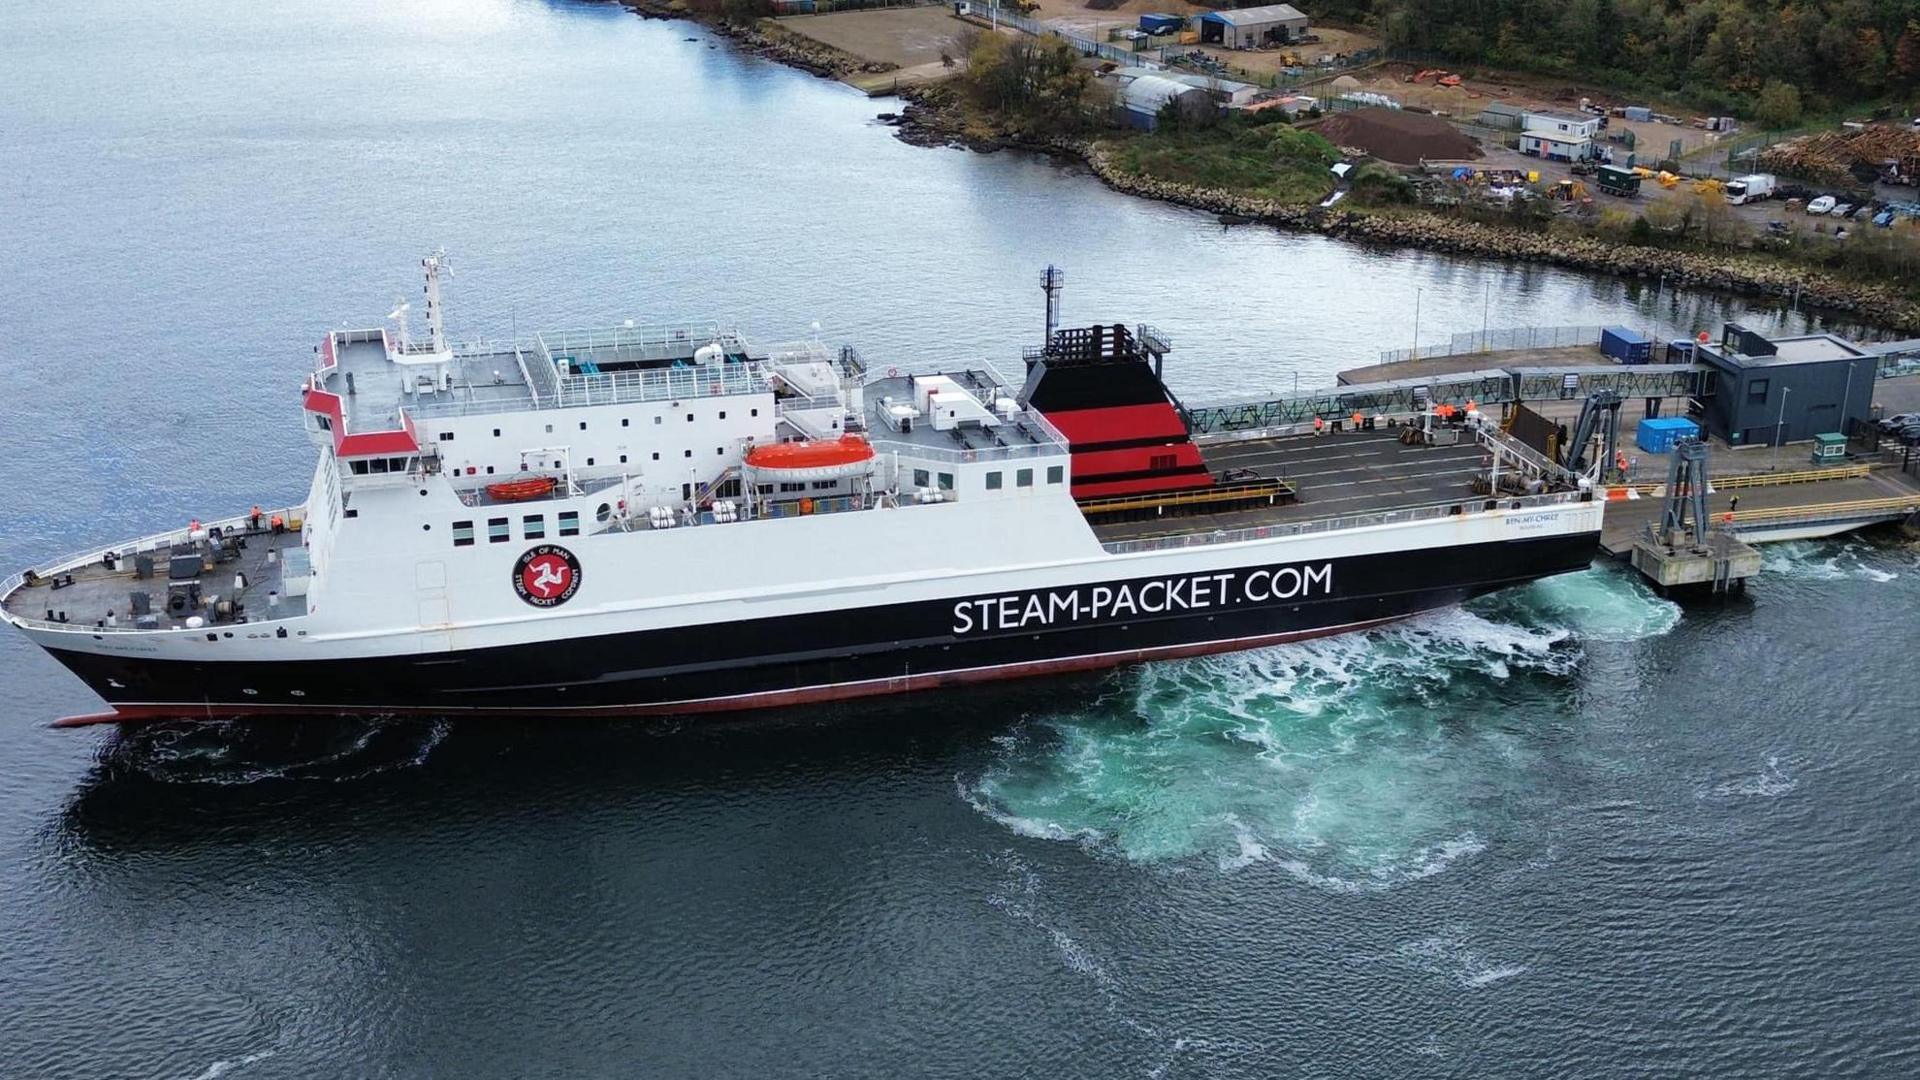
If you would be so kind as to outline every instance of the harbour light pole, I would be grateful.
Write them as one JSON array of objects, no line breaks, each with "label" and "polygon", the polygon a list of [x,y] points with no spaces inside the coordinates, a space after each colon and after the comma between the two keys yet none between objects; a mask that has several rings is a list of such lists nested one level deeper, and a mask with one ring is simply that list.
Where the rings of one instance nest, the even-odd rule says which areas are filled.
[{"label": "harbour light pole", "polygon": [[1782,386],[1782,399],[1776,426],[1776,437],[1774,462],[1777,469],[1779,461],[1779,452],[1784,440],[1784,413],[1787,402],[1787,397],[1791,392],[1790,388]]},{"label": "harbour light pole", "polygon": [[1413,347],[1411,359],[1419,360],[1418,347],[1420,312],[1420,306],[1423,289],[1416,288],[1416,302],[1414,314],[1413,335]]}]

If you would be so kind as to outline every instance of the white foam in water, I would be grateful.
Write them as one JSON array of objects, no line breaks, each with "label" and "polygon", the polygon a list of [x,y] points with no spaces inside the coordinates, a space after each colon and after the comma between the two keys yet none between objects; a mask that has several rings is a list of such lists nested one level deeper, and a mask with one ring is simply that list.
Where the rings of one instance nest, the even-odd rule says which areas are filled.
[{"label": "white foam in water", "polygon": [[1870,564],[1868,559],[1879,552],[1872,546],[1851,540],[1837,538],[1786,542],[1763,547],[1763,569],[1766,573],[1814,581],[1861,580],[1883,583],[1898,579],[1899,573]]},{"label": "white foam in water", "polygon": [[1716,798],[1756,797],[1775,798],[1791,793],[1797,785],[1797,781],[1781,767],[1777,756],[1769,755],[1762,770],[1754,774],[1728,779],[1714,785],[1707,793]]},{"label": "white foam in water", "polygon": [[1617,568],[1595,568],[1577,573],[1561,575],[1532,583],[1524,592],[1525,601],[1582,638],[1595,641],[1624,642],[1665,635],[1677,626],[1683,614],[1679,605],[1658,596],[1635,575]]},{"label": "white foam in water", "polygon": [[1528,969],[1527,965],[1514,963],[1496,964],[1487,962],[1458,936],[1434,936],[1404,945],[1395,950],[1394,958],[1415,970],[1449,979],[1464,988],[1479,989],[1524,974]]},{"label": "white foam in water", "polygon": [[1580,658],[1572,629],[1454,608],[1377,631],[1146,667],[1113,677],[1114,692],[1076,714],[1036,720],[995,741],[996,757],[977,779],[955,778],[959,795],[985,816],[1020,837],[1082,843],[1091,849],[1146,863],[1205,855],[1219,873],[1239,873],[1267,865],[1315,888],[1341,892],[1389,890],[1445,873],[1484,851],[1489,785],[1525,785],[1531,761],[1526,744],[1503,723],[1482,722],[1535,698],[1543,709],[1558,708],[1560,688],[1531,681],[1566,674]]},{"label": "white foam in water", "polygon": [[274,1056],[275,1051],[267,1050],[246,1055],[238,1059],[215,1061],[203,1072],[197,1075],[193,1080],[217,1080],[235,1069],[250,1065]]}]

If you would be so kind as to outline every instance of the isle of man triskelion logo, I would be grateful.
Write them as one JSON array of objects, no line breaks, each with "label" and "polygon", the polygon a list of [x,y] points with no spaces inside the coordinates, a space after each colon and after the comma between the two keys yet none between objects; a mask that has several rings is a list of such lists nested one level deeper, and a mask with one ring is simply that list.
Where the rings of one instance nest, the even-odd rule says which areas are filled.
[{"label": "isle of man triskelion logo", "polygon": [[516,562],[513,575],[513,585],[518,596],[529,605],[545,608],[555,607],[570,599],[578,589],[582,578],[581,563],[571,551],[557,545],[539,545],[524,552]]}]

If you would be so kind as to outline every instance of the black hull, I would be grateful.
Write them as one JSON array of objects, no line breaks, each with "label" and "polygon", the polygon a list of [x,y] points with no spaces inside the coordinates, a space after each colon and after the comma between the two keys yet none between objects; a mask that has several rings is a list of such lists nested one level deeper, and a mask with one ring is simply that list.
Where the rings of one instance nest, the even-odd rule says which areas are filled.
[{"label": "black hull", "polygon": [[[1273,600],[1278,573],[1265,580],[1266,602],[1248,600],[1111,617],[983,627],[996,610],[986,598],[964,616],[953,602],[921,602],[447,653],[296,662],[187,662],[54,650],[54,655],[112,705],[116,711],[76,722],[221,715],[400,713],[650,714],[740,709],[913,690],[955,683],[1108,667],[1147,660],[1236,650],[1366,628],[1547,576],[1587,568],[1596,549],[1597,533],[1331,560],[1329,586]],[[1130,583],[1169,609],[1162,578]]]}]

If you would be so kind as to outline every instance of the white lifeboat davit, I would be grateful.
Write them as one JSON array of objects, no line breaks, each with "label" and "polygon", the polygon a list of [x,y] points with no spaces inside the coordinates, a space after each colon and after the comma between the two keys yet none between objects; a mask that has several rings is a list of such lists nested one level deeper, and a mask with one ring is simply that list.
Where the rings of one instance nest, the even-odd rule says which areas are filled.
[{"label": "white lifeboat davit", "polygon": [[754,447],[744,456],[747,469],[788,481],[839,479],[859,475],[868,471],[876,453],[869,442],[861,436],[849,434],[833,440],[815,440],[779,443]]}]

